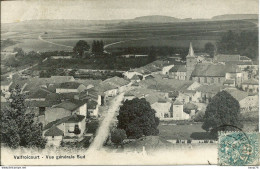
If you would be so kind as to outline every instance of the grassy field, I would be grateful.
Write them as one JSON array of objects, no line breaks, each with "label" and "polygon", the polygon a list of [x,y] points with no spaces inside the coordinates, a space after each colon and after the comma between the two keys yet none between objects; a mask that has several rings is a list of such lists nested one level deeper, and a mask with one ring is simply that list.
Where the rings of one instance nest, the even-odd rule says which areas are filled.
[{"label": "grassy field", "polygon": [[[23,25],[14,27],[8,31],[4,30],[2,32],[2,39],[11,39],[20,42],[12,46],[7,47],[5,50],[10,51],[15,47],[20,47],[27,51],[48,51],[67,50],[71,50],[71,48],[52,44],[50,43],[56,43],[61,45],[74,46],[78,40],[83,39],[90,43],[94,40],[103,40],[105,44],[121,41],[126,41],[123,43],[119,43],[108,47],[108,51],[119,47],[138,46],[161,46],[186,47],[191,40],[196,48],[203,48],[205,43],[210,42],[216,43],[222,33],[221,31],[234,30],[240,30],[257,29],[254,24],[255,23],[244,21],[207,21],[205,22],[194,22],[172,23],[126,23],[114,24],[92,25],[86,25],[78,23],[78,25],[59,25],[49,29],[45,24],[44,26],[35,24],[27,26],[25,22]],[[43,39],[52,42],[49,43],[42,41],[37,38],[41,34]],[[47,31],[47,35],[43,33]],[[30,30],[30,32],[26,31]]]},{"label": "grassy field", "polygon": [[[197,123],[199,124],[195,124],[189,125],[190,124],[180,125],[164,125],[160,124],[158,127],[160,134],[159,132],[159,136],[167,140],[176,139],[192,139],[191,136],[192,133],[205,133],[206,135],[206,131],[202,129],[202,123]],[[255,131],[256,128],[258,124],[258,122],[243,122],[243,126],[244,125],[242,130],[245,132]]]}]

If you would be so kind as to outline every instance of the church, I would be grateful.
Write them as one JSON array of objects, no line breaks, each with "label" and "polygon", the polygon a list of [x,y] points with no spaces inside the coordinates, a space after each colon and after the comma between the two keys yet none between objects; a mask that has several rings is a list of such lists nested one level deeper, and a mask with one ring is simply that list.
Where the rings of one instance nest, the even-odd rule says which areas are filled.
[{"label": "church", "polygon": [[183,80],[190,80],[195,81],[201,84],[218,84],[222,85],[226,83],[227,82],[231,82],[235,84],[235,86],[241,86],[243,80],[243,76],[241,71],[237,65],[235,64],[228,64],[221,62],[208,62],[202,63],[198,61],[198,57],[195,54],[192,45],[192,43],[190,43],[188,55],[186,57],[186,65],[175,65],[170,71],[170,73],[174,79]]}]

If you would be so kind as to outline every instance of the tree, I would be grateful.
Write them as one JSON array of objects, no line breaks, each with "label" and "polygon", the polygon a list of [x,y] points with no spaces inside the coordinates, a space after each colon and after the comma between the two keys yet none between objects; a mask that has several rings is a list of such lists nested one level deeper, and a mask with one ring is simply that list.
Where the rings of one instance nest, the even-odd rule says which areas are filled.
[{"label": "tree", "polygon": [[5,109],[1,111],[1,142],[2,142],[6,143],[9,147],[14,148],[16,148],[20,146],[27,147],[33,147],[44,148],[46,143],[46,140],[42,138],[42,130],[40,125],[36,122],[34,122],[34,114],[30,112],[26,113],[26,108],[24,100],[24,96],[25,95],[21,94],[21,90],[19,86],[18,86],[13,90],[12,89],[11,94],[10,98],[11,102],[9,108]]},{"label": "tree", "polygon": [[154,46],[152,46],[151,48],[150,46],[148,57],[149,61],[152,62],[156,60],[156,54],[157,56],[156,51],[156,50]]},{"label": "tree", "polygon": [[13,50],[13,51],[15,54],[16,52],[15,57],[24,57],[25,55],[25,53],[22,48],[15,47]]},{"label": "tree", "polygon": [[219,131],[223,131],[234,130],[237,128],[242,128],[242,124],[240,122],[240,106],[238,101],[231,95],[226,91],[221,91],[214,96],[211,101],[208,105],[205,112],[204,118],[204,122],[202,126],[203,129],[212,133],[215,134]]},{"label": "tree", "polygon": [[102,40],[100,41],[96,41],[94,40],[92,44],[92,53],[97,54],[103,54],[104,48],[104,44]]},{"label": "tree", "polygon": [[116,126],[120,129],[124,129],[126,132],[127,137],[134,138],[139,138],[143,136],[143,135],[147,136],[152,135],[158,135],[159,131],[157,127],[159,124],[159,120],[155,115],[156,111],[155,110],[151,108],[150,104],[144,98],[140,99],[136,98],[132,100],[126,100],[120,108],[119,113],[117,117],[118,121],[118,126]]},{"label": "tree", "polygon": [[206,43],[204,48],[205,52],[209,54],[212,59],[214,57],[215,47],[212,43],[208,42],[209,43]]},{"label": "tree", "polygon": [[122,145],[124,139],[126,139],[126,134],[125,130],[121,129],[116,129],[112,131],[111,134],[111,141],[117,145],[121,145],[120,144]]},{"label": "tree", "polygon": [[90,48],[90,47],[87,42],[83,40],[79,40],[76,44],[74,48],[73,49],[74,53],[76,53],[76,55],[81,56],[83,56],[84,52],[89,50]]}]

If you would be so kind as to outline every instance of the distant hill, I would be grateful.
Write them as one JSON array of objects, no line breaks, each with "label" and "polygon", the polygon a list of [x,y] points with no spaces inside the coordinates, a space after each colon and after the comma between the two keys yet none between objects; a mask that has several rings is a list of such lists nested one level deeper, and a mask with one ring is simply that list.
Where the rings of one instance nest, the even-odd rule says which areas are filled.
[{"label": "distant hill", "polygon": [[181,21],[180,20],[180,19],[173,17],[168,16],[156,15],[151,15],[149,16],[143,16],[134,18],[132,21],[140,22],[144,22],[159,23],[175,22]]},{"label": "distant hill", "polygon": [[229,15],[223,15],[215,16],[210,19],[197,19],[187,18],[181,19],[169,16],[155,15],[137,17],[133,19],[129,19],[107,20],[79,20],[75,19],[75,20],[60,19],[50,20],[32,20],[24,21],[16,23],[3,23],[1,26],[1,33],[8,31],[23,31],[27,32],[28,30],[49,31],[56,29],[56,30],[65,29],[63,28],[70,29],[88,28],[90,26],[97,26],[98,28],[108,24],[120,24],[139,23],[137,24],[146,23],[163,23],[186,22],[192,22],[211,21],[240,20],[249,19],[254,20],[258,19],[258,15],[256,14],[231,14]]},{"label": "distant hill", "polygon": [[258,19],[258,14],[228,14],[224,15],[220,15],[212,17],[212,20],[237,20],[252,19]]}]

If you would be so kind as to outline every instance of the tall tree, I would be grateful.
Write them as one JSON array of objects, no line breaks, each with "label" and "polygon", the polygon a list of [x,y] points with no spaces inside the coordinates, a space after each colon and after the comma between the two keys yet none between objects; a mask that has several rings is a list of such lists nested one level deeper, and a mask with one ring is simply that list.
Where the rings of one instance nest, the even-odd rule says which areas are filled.
[{"label": "tall tree", "polygon": [[21,90],[19,86],[17,86],[13,91],[12,89],[11,94],[10,98],[11,102],[9,108],[7,108],[1,111],[1,142],[2,142],[6,143],[9,147],[13,148],[17,148],[18,146],[29,147],[33,147],[44,148],[46,143],[46,140],[42,138],[42,130],[40,125],[36,122],[34,122],[34,114],[29,112],[30,113],[26,113],[26,108],[24,100],[24,96],[25,95],[21,94]]},{"label": "tall tree", "polygon": [[120,108],[119,113],[117,117],[118,121],[118,126],[116,126],[120,129],[124,129],[126,132],[127,137],[134,138],[139,138],[143,136],[143,135],[147,136],[152,135],[158,135],[159,131],[157,128],[159,124],[159,120],[155,115],[155,110],[151,108],[150,104],[144,98],[140,99],[136,98],[132,100],[126,100]]},{"label": "tall tree", "polygon": [[73,49],[74,53],[79,56],[83,56],[84,52],[89,50],[90,48],[90,47],[87,42],[83,40],[79,40],[76,44],[74,48]]},{"label": "tall tree", "polygon": [[218,131],[233,130],[237,128],[241,128],[243,126],[242,125],[240,121],[240,106],[238,101],[231,95],[226,91],[221,91],[214,96],[211,101],[207,106],[206,111],[204,117],[204,122],[202,126],[204,130],[212,132],[214,135]]}]

